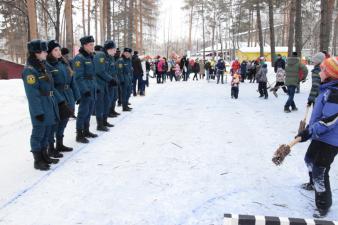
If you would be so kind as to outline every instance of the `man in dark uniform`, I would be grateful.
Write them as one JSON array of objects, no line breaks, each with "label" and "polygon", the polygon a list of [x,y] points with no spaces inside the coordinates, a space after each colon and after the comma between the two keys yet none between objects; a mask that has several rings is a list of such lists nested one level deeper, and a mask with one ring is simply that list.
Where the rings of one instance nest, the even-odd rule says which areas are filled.
[{"label": "man in dark uniform", "polygon": [[132,78],[133,70],[131,61],[130,56],[131,58],[132,49],[128,48],[125,48],[121,59],[119,59],[117,63],[118,75],[120,81],[122,98],[121,97],[122,103],[123,111],[130,111],[133,109],[128,106],[129,99],[131,94],[132,86]]},{"label": "man in dark uniform", "polygon": [[74,66],[75,78],[79,88],[81,96],[81,101],[80,99],[76,126],[77,132],[76,141],[82,143],[89,143],[87,137],[92,138],[98,137],[97,135],[90,132],[89,129],[90,121],[90,117],[92,113],[94,108],[94,104],[96,96],[96,81],[94,64],[93,60],[94,54],[94,38],[91,36],[85,36],[80,39],[81,45],[79,52],[79,54],[75,56],[74,61]]},{"label": "man in dark uniform", "polygon": [[107,73],[111,75],[112,76],[112,80],[109,86],[108,86],[110,98],[110,100],[107,113],[110,117],[116,117],[120,114],[115,111],[116,102],[118,98],[118,90],[119,82],[117,73],[115,57],[116,53],[116,46],[115,42],[111,40],[107,40],[104,45],[104,50],[106,61],[106,65],[105,63]]},{"label": "man in dark uniform", "polygon": [[[121,83],[120,85],[121,80],[119,80],[118,91],[118,105],[119,107],[122,106],[122,92]],[[116,50],[116,52],[114,56],[115,62],[118,62],[121,57],[121,52],[118,47]],[[120,79],[119,75],[118,78],[119,79]]]},{"label": "man in dark uniform", "polygon": [[94,62],[96,74],[97,86],[97,96],[95,104],[95,110],[97,121],[97,130],[102,131],[109,131],[108,127],[112,127],[115,125],[109,124],[107,120],[110,104],[111,106],[111,98],[109,88],[112,85],[116,84],[115,80],[113,80],[112,75],[105,64],[109,63],[103,48],[102,46],[96,46],[95,50],[96,52],[94,58]]}]

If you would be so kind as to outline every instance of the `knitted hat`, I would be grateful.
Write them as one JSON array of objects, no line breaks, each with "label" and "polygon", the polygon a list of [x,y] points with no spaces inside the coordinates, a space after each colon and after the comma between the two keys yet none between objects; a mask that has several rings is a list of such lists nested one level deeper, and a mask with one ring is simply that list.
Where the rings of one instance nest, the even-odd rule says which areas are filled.
[{"label": "knitted hat", "polygon": [[324,53],[320,52],[316,53],[312,58],[312,62],[316,65],[322,63],[326,57]]},{"label": "knitted hat", "polygon": [[331,78],[338,79],[338,57],[330,57],[332,58],[328,58],[323,61],[320,67],[321,67],[321,71],[327,75],[327,76]]},{"label": "knitted hat", "polygon": [[48,53],[52,52],[53,49],[57,47],[61,47],[57,41],[56,40],[52,40],[48,42]]},{"label": "knitted hat", "polygon": [[66,48],[62,48],[61,51],[62,55],[66,55],[70,53],[69,49]]},{"label": "knitted hat", "polygon": [[47,51],[48,49],[47,43],[45,41],[39,40],[33,40],[29,42],[28,41],[27,46],[28,52],[33,53],[39,53],[43,51]]},{"label": "knitted hat", "polygon": [[81,38],[80,41],[80,42],[82,46],[89,43],[95,42],[94,38],[92,37],[94,36],[85,36]]}]

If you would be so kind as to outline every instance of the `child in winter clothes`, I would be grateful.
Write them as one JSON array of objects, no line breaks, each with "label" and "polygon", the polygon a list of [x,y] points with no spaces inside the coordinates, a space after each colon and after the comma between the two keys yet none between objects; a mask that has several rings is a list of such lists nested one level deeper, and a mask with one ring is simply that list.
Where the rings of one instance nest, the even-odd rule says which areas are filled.
[{"label": "child in winter clothes", "polygon": [[239,90],[239,86],[241,78],[241,77],[242,76],[237,73],[236,73],[232,76],[231,87],[231,98],[235,98],[236,99],[238,98]]},{"label": "child in winter clothes", "polygon": [[305,162],[309,171],[309,183],[303,184],[301,188],[308,190],[315,190],[315,202],[318,210],[318,214],[314,214],[315,217],[325,216],[332,204],[332,196],[329,178],[330,167],[335,157],[338,153],[338,72],[338,57],[330,58],[324,60],[320,67],[321,67],[320,77],[322,82],[319,95],[316,99],[309,124],[304,131],[302,131],[295,137],[300,137],[302,142],[312,139],[311,143],[305,156]]},{"label": "child in winter clothes", "polygon": [[256,75],[256,79],[259,83],[258,89],[260,94],[259,98],[260,97],[264,97],[266,99],[268,98],[267,85],[267,72],[268,72],[267,68],[267,64],[263,63],[265,64],[262,64],[259,70]]},{"label": "child in winter clothes", "polygon": [[285,71],[283,68],[279,68],[277,69],[276,78],[276,83],[273,89],[272,87],[270,91],[272,91],[275,96],[278,97],[277,92],[279,88],[279,87],[283,87],[282,88],[285,93],[287,93],[287,88],[285,86]]},{"label": "child in winter clothes", "polygon": [[320,65],[322,62],[326,57],[324,53],[320,52],[319,52],[312,57],[312,62],[314,65],[314,69],[310,72],[312,72],[312,85],[310,93],[308,98],[308,102],[307,105],[310,106],[313,104],[314,104],[315,100],[319,93],[319,89],[321,81],[320,78],[319,74],[321,70],[320,67]]}]

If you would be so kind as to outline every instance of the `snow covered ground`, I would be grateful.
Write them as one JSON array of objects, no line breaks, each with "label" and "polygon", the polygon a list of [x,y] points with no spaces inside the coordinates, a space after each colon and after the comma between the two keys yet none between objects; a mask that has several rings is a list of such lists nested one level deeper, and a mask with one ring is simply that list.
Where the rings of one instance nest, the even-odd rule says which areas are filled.
[{"label": "snow covered ground", "polygon": [[[107,133],[100,133],[100,137],[94,140],[88,145],[76,144],[75,139],[75,120],[71,121],[66,131],[65,143],[75,147],[75,151],[65,155],[64,159],[47,173],[33,170],[33,161],[29,145],[29,139],[31,127],[28,113],[28,109],[21,80],[0,81],[0,184],[0,224],[28,224],[40,225],[48,224],[67,225],[71,224],[152,225],[222,224],[223,213],[250,214],[311,218],[313,211],[313,194],[300,191],[299,185],[307,180],[307,172],[303,160],[308,143],[297,145],[281,167],[274,166],[271,161],[272,154],[280,144],[289,142],[295,135],[300,121],[303,117],[311,80],[302,86],[301,93],[295,96],[300,111],[286,114],[282,110],[287,97],[281,90],[277,99],[271,93],[268,100],[258,98],[257,84],[242,83],[238,100],[230,99],[230,84],[218,85],[213,82],[199,81],[183,83],[152,84],[145,97],[132,98],[133,112],[122,114],[119,118],[110,120],[117,126]],[[334,204],[327,219],[338,220],[338,166],[335,162],[330,172]],[[270,75],[270,83],[275,79]],[[91,128],[95,128],[95,118]]]}]

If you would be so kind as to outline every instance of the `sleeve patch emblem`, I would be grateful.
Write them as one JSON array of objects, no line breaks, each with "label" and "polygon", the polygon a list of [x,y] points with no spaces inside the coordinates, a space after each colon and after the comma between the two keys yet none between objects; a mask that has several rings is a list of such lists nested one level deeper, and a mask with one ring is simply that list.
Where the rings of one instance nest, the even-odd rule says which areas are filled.
[{"label": "sleeve patch emblem", "polygon": [[81,63],[80,61],[76,61],[75,63],[75,67],[80,67]]},{"label": "sleeve patch emblem", "polygon": [[105,63],[105,59],[104,58],[100,58],[100,63],[103,64]]},{"label": "sleeve patch emblem", "polygon": [[35,76],[33,75],[29,75],[25,78],[27,79],[27,83],[31,85],[35,84],[36,82]]}]

